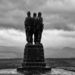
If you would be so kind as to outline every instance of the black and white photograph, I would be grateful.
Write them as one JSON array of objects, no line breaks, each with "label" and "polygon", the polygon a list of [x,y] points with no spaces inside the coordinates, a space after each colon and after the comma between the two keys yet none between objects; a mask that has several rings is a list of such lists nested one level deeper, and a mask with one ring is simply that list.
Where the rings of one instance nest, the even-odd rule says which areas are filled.
[{"label": "black and white photograph", "polygon": [[75,75],[75,0],[0,0],[0,75]]}]

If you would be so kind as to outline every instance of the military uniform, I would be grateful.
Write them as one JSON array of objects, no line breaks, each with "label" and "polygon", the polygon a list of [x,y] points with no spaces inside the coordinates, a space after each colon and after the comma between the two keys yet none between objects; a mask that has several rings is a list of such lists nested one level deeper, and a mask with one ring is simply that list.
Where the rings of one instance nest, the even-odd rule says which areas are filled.
[{"label": "military uniform", "polygon": [[32,26],[33,28],[32,23],[32,18],[30,17],[26,17],[24,24],[25,24],[26,37],[26,39],[28,43],[32,43],[33,42],[32,33],[33,35],[33,30]]},{"label": "military uniform", "polygon": [[33,18],[33,22],[34,28],[33,27],[34,33],[34,43],[38,42],[37,41],[37,37],[38,39],[37,34],[37,27],[36,29],[37,23],[37,18],[35,18],[37,17]]},{"label": "military uniform", "polygon": [[39,43],[41,42],[41,37],[43,29],[43,18],[41,17],[37,17],[36,21],[35,22],[35,27],[34,40],[35,44],[36,42]]}]

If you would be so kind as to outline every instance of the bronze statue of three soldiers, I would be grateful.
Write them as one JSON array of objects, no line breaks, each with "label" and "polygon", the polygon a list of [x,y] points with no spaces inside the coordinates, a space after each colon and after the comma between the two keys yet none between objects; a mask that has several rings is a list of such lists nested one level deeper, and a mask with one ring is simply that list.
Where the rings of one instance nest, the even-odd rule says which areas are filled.
[{"label": "bronze statue of three soldiers", "polygon": [[[29,44],[33,44],[33,40],[35,44],[42,42],[41,41],[42,34],[43,28],[44,27],[43,22],[42,13],[40,12],[38,13],[38,17],[36,13],[33,13],[33,17],[31,17],[31,14],[29,10],[27,13],[27,16],[24,22],[26,35],[26,39]],[[34,36],[34,41],[33,38],[33,34]]]}]

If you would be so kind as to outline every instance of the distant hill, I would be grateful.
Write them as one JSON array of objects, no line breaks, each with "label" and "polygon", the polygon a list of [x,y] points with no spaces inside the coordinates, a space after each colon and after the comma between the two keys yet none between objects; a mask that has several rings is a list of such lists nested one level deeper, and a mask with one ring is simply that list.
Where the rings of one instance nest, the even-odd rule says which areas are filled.
[{"label": "distant hill", "polygon": [[[67,47],[65,47],[61,49],[53,48],[45,48],[44,51],[45,58],[74,58],[75,56],[75,48]],[[0,46],[0,59],[11,58],[23,58],[24,51],[24,47],[19,47],[15,46],[11,47],[7,46]]]},{"label": "distant hill", "polygon": [[45,57],[48,58],[74,58],[75,56],[75,48],[67,47],[63,47],[65,48],[48,48],[44,49],[45,53]]},{"label": "distant hill", "polygon": [[64,47],[63,50],[74,51],[75,51],[75,48],[68,47]]},{"label": "distant hill", "polygon": [[13,46],[14,47],[4,46],[0,46],[0,58],[3,58],[1,59],[6,58],[22,58],[23,56],[23,54],[24,48]]}]

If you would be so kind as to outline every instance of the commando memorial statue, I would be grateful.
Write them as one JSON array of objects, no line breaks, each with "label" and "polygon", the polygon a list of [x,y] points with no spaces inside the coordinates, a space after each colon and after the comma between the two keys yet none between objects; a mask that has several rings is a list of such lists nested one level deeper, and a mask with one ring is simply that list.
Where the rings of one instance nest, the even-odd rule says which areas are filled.
[{"label": "commando memorial statue", "polygon": [[26,35],[26,39],[28,43],[29,44],[33,44],[33,34],[34,36],[34,43],[37,44],[35,43],[40,43],[41,41],[41,37],[43,29],[43,18],[41,16],[41,12],[38,13],[38,17],[37,18],[36,13],[33,13],[33,17],[31,17],[31,13],[29,12],[28,11],[27,16],[24,22]]},{"label": "commando memorial statue", "polygon": [[[40,71],[49,70],[50,72],[51,68],[46,68],[46,65],[44,57],[44,50],[43,46],[41,42],[42,34],[44,26],[43,22],[42,13],[40,12],[38,12],[38,16],[36,13],[33,13],[33,17],[31,17],[31,13],[29,10],[27,13],[27,17],[26,17],[24,22],[26,37],[27,43],[24,50],[24,56],[22,66],[22,68],[19,68],[17,69],[18,71],[23,70],[23,71],[36,70]],[[34,34],[34,39],[33,37]]]}]

